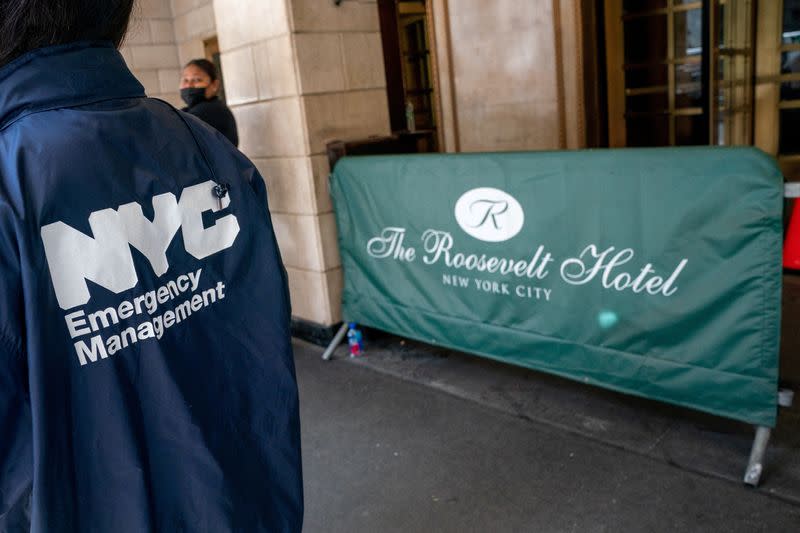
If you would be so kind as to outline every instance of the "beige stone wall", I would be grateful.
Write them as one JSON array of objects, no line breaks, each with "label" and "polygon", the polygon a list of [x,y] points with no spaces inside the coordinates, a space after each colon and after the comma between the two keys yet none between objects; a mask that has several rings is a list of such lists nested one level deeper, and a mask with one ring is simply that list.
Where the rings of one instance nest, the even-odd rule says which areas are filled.
[{"label": "beige stone wall", "polygon": [[580,49],[580,2],[575,0],[443,0],[432,0],[433,15],[440,88],[444,142],[447,151],[490,151],[577,148],[584,146],[582,107],[583,103]]},{"label": "beige stone wall", "polygon": [[169,0],[138,0],[134,8],[134,12],[130,27],[121,51],[129,67],[143,85],[148,96],[161,98],[177,106],[181,105],[178,89],[180,66],[176,44],[172,12]]},{"label": "beige stone wall", "polygon": [[372,0],[346,0],[339,6],[317,0],[213,0],[228,102],[237,120],[240,136],[240,149],[256,163],[266,181],[274,226],[289,277],[294,316],[323,325],[329,325],[341,320],[340,304],[342,283],[335,224],[327,187],[328,168],[324,143],[336,139],[348,139],[388,133],[389,125],[376,2]]},{"label": "beige stone wall", "polygon": [[204,40],[216,36],[216,22],[213,4],[213,0],[170,0],[174,21],[175,38],[177,45],[180,65],[184,65],[190,60],[205,57]]}]

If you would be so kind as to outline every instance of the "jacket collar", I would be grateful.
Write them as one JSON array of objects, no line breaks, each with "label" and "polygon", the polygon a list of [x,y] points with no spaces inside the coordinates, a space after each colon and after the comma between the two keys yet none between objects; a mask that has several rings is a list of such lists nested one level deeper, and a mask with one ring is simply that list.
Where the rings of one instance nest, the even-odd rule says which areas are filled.
[{"label": "jacket collar", "polygon": [[110,42],[80,42],[38,49],[23,55],[0,69],[0,130],[26,115],[45,110],[84,105],[106,100],[121,98],[144,97],[144,89],[127,67],[121,55]]}]

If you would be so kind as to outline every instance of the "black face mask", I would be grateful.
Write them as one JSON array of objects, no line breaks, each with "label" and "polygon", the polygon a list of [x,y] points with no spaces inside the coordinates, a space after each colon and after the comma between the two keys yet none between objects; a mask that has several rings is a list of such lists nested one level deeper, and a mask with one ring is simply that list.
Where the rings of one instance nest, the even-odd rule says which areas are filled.
[{"label": "black face mask", "polygon": [[180,90],[180,94],[182,99],[187,105],[187,106],[191,107],[205,100],[205,88],[184,88]]}]

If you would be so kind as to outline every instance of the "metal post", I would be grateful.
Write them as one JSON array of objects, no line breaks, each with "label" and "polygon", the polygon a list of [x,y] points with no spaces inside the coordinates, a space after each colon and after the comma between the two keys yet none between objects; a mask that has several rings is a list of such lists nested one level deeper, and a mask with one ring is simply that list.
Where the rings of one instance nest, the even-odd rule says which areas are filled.
[{"label": "metal post", "polygon": [[778,404],[780,407],[784,407],[788,408],[793,406],[794,391],[785,387],[784,389],[779,389],[778,396]]},{"label": "metal post", "polygon": [[744,483],[753,487],[758,486],[763,469],[764,456],[771,432],[770,428],[763,426],[758,426],[756,432],[748,464],[744,478]]},{"label": "metal post", "polygon": [[348,324],[345,320],[340,328],[329,345],[328,346],[322,356],[322,360],[329,360],[333,353],[333,352],[338,346],[341,343],[347,332]]}]

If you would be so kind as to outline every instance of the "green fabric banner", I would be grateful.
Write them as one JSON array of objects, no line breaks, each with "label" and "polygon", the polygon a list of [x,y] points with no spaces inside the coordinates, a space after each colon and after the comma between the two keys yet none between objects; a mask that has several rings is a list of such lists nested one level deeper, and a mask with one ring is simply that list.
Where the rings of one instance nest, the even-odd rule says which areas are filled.
[{"label": "green fabric banner", "polygon": [[708,147],[552,152],[393,156],[342,158],[331,179],[345,280],[343,308],[345,319],[429,343],[446,346],[619,391],[668,402],[759,425],[775,426],[780,316],[783,179],[772,158],[755,149]]}]

